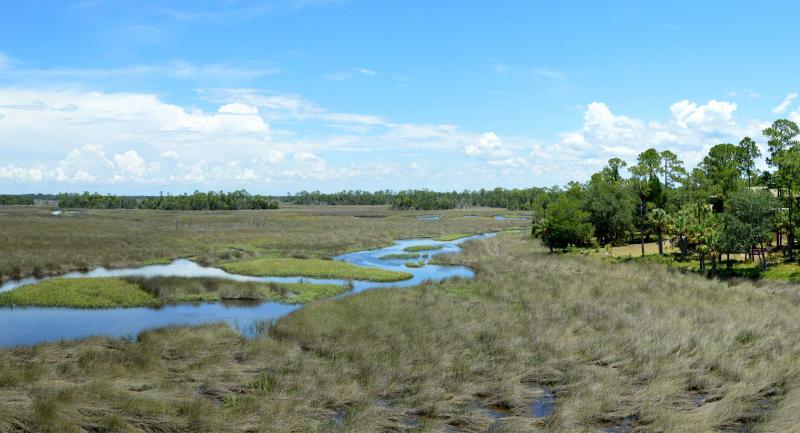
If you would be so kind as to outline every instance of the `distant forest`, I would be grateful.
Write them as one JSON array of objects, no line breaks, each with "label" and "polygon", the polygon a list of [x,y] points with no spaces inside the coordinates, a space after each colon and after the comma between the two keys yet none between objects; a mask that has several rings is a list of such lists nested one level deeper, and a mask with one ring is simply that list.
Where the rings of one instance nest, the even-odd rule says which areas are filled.
[{"label": "distant forest", "polygon": [[57,196],[52,194],[24,194],[20,195],[0,194],[0,205],[34,205],[38,201],[52,201],[57,199]]},{"label": "distant forest", "polygon": [[205,210],[277,209],[280,201],[300,205],[385,205],[394,210],[441,210],[459,208],[484,207],[505,208],[511,210],[529,210],[535,208],[537,200],[551,189],[544,188],[510,189],[496,188],[491,190],[439,192],[426,190],[408,190],[397,192],[388,190],[372,192],[356,190],[344,191],[333,193],[309,192],[305,191],[276,198],[269,196],[251,194],[244,190],[229,192],[204,192],[196,191],[191,194],[151,196],[132,196],[90,193],[63,193],[56,195],[39,194],[19,195],[0,195],[0,205],[34,205],[38,201],[46,201],[57,202],[61,208],[113,209]]},{"label": "distant forest", "polygon": [[96,193],[62,193],[57,196],[59,207],[66,208],[111,209],[147,209],[170,210],[229,210],[262,209],[278,209],[278,201],[269,196],[257,195],[250,194],[242,189],[228,193],[211,191],[207,192],[196,191],[192,194],[174,195],[162,195],[157,197],[104,195]]},{"label": "distant forest", "polygon": [[322,193],[318,191],[309,192],[305,191],[285,197],[285,201],[301,205],[389,205],[394,210],[435,210],[476,207],[477,206],[486,207],[505,208],[511,210],[524,210],[533,208],[536,197],[548,190],[543,188],[512,189],[496,188],[491,190],[439,192],[424,190],[410,190],[394,192],[388,190],[372,192],[358,190],[354,191],[344,191],[336,193]]}]

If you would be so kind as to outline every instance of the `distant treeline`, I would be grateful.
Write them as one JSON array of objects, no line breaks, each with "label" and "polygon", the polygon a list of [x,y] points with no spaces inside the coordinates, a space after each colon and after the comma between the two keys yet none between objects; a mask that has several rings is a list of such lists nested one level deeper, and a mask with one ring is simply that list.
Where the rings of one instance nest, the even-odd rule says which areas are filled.
[{"label": "distant treeline", "polygon": [[249,194],[246,190],[239,190],[228,193],[211,191],[207,192],[196,191],[192,194],[174,195],[163,195],[155,197],[145,196],[119,196],[85,192],[80,194],[76,193],[63,193],[58,195],[59,206],[63,208],[116,209],[147,209],[170,210],[234,210],[257,209],[278,209],[278,201],[269,196]]},{"label": "distant treeline", "polygon": [[57,200],[57,196],[53,194],[43,194],[40,193],[36,194],[22,194],[16,195],[6,194],[0,195],[0,205],[34,205],[36,202],[49,201]]},{"label": "distant treeline", "polygon": [[357,190],[350,190],[333,193],[322,193],[318,191],[304,191],[294,194],[287,195],[284,200],[291,203],[299,205],[387,205],[391,204],[395,194],[389,190],[372,192]]},{"label": "distant treeline", "polygon": [[34,195],[0,195],[0,205],[34,205]]},{"label": "distant treeline", "polygon": [[426,190],[410,190],[395,192],[387,190],[374,192],[360,191],[343,191],[335,193],[321,193],[317,191],[310,192],[304,191],[293,195],[289,195],[285,199],[291,203],[305,205],[388,205],[395,210],[429,210],[462,208],[479,206],[505,208],[512,210],[519,210],[530,209],[537,196],[546,190],[542,188],[512,189],[496,188],[492,190],[438,192]]}]

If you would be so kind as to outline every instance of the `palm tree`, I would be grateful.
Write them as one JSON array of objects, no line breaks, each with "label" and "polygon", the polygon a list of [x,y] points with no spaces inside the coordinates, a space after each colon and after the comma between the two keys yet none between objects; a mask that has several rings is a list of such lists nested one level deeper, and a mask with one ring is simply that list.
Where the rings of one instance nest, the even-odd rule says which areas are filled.
[{"label": "palm tree", "polygon": [[688,209],[683,209],[673,218],[671,230],[673,243],[677,241],[677,243],[680,249],[681,257],[681,261],[685,260],[688,247],[688,240],[691,235],[694,222],[694,216],[692,211]]},{"label": "palm tree", "polygon": [[665,210],[659,208],[651,210],[650,217],[650,223],[656,231],[657,235],[659,255],[663,255],[663,233],[669,230],[671,223],[671,219]]},{"label": "palm tree", "polygon": [[549,239],[548,225],[548,221],[545,217],[543,219],[533,224],[531,234],[533,238],[538,238],[542,240],[549,248],[551,253],[553,252],[553,246]]},{"label": "palm tree", "polygon": [[[696,244],[695,251],[699,255],[700,265],[700,273],[705,272],[705,262],[707,257],[715,257],[717,253],[716,230],[714,218],[707,218],[700,223],[693,226],[690,236],[692,242]],[[713,261],[711,266],[716,267],[716,261]]]}]

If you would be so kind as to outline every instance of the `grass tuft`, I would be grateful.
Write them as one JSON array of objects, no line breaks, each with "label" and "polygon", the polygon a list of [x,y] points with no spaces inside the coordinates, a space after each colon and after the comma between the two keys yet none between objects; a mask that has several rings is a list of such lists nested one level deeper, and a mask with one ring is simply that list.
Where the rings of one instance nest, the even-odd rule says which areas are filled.
[{"label": "grass tuft", "polygon": [[388,254],[380,257],[381,260],[388,260],[399,259],[403,260],[408,259],[416,259],[420,257],[420,253],[394,253],[392,254]]},{"label": "grass tuft", "polygon": [[404,248],[404,251],[409,252],[431,251],[443,249],[444,245],[413,245],[415,246],[411,246]]},{"label": "grass tuft", "polygon": [[409,273],[362,267],[344,262],[330,260],[312,259],[278,258],[260,258],[244,261],[227,263],[222,266],[226,271],[245,275],[264,276],[271,276],[324,278],[362,280],[380,282],[401,281],[413,277]]},{"label": "grass tuft", "polygon": [[466,233],[457,233],[453,234],[446,234],[434,237],[433,239],[437,241],[443,241],[447,242],[456,240],[471,236],[472,236],[472,234]]},{"label": "grass tuft", "polygon": [[0,293],[0,306],[33,306],[56,307],[99,308],[122,307],[156,306],[162,303],[156,297],[141,288],[137,284],[115,278],[85,278],[81,279],[57,278],[44,281],[34,285],[23,286],[11,291]]}]

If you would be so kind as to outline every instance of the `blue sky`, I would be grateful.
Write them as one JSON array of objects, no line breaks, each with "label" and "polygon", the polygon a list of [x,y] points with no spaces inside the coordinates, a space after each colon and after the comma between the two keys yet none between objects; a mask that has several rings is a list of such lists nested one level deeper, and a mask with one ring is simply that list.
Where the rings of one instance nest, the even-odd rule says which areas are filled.
[{"label": "blue sky", "polygon": [[800,68],[792,49],[799,35],[796,22],[800,7],[790,2],[617,2],[281,0],[254,2],[232,0],[169,2],[83,0],[85,1],[0,2],[0,192],[94,191],[120,193],[148,193],[240,188],[274,194],[303,190],[430,188],[440,190],[554,185],[587,178],[612,156],[630,160],[647,147],[673,150],[691,166],[713,145],[752,136],[763,145],[759,130],[778,117],[800,120],[796,94]]}]

